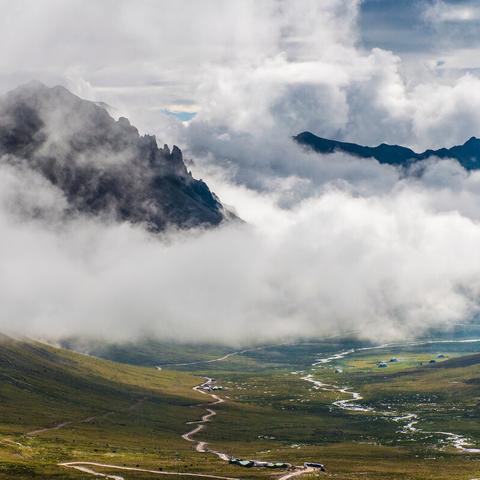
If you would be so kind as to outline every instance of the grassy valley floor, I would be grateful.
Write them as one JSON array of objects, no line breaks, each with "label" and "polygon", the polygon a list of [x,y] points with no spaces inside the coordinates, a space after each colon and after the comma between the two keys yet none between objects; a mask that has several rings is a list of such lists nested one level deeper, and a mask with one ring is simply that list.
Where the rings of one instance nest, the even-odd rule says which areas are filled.
[{"label": "grassy valley floor", "polygon": [[[213,407],[217,413],[194,438],[208,442],[210,448],[238,458],[302,464],[305,460],[326,463],[327,473],[313,472],[303,477],[325,476],[340,479],[472,479],[480,476],[480,434],[480,366],[479,343],[451,343],[396,346],[351,352],[352,344],[328,342],[278,346],[247,351],[218,362],[204,362],[229,354],[228,348],[205,352],[196,364],[192,351],[186,352],[189,365],[171,366],[182,361],[180,346],[168,352],[170,367],[161,369],[121,364],[35,343],[4,338],[0,349],[0,479],[43,478],[94,478],[91,474],[58,465],[63,462],[87,462],[139,469],[122,471],[107,467],[92,467],[96,472],[128,479],[161,478],[156,472],[191,473],[239,478],[271,478],[287,472],[230,465],[211,454],[195,452],[195,444],[182,439],[182,435],[194,427],[185,423],[199,420],[206,412],[204,404],[213,400],[191,389],[207,376],[213,377],[223,389],[215,393],[227,401]],[[472,451],[461,450],[450,436],[433,432],[445,432],[461,436]],[[412,419],[416,422],[406,433],[401,433]],[[325,362],[339,352],[351,353]],[[352,392],[357,393],[363,398],[352,400]],[[387,368],[377,367],[385,359]],[[415,415],[407,420],[395,419]]]}]

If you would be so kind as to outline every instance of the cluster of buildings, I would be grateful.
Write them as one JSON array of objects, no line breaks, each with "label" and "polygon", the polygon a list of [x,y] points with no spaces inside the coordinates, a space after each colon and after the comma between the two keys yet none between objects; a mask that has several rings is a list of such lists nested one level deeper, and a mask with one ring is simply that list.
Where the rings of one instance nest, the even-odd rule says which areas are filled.
[{"label": "cluster of buildings", "polygon": [[[291,469],[295,467],[292,464],[284,462],[272,462],[252,460],[246,460],[234,458],[230,458],[229,463],[231,464],[249,468],[255,467],[275,469]],[[305,468],[316,468],[322,471],[326,471],[324,464],[316,462],[305,462],[304,465]]]},{"label": "cluster of buildings", "polygon": [[377,365],[378,368],[386,368],[388,367],[388,363],[397,363],[399,362],[398,358],[394,357],[392,357],[388,362],[386,361],[380,361]]},{"label": "cluster of buildings", "polygon": [[201,389],[204,391],[219,391],[223,390],[223,388],[222,386],[207,384],[205,384],[201,386]]},{"label": "cluster of buildings", "polygon": [[[387,368],[389,363],[395,363],[399,362],[398,358],[394,357],[392,357],[389,361],[383,360],[377,363],[377,367],[380,368]],[[438,359],[444,359],[448,358],[447,355],[443,354],[439,354],[435,357]],[[427,363],[432,364],[436,363],[437,359],[432,359]],[[420,365],[423,365],[423,362],[420,362]]]},{"label": "cluster of buildings", "polygon": [[253,467],[257,467],[277,469],[285,469],[292,468],[292,465],[290,463],[276,462],[271,462],[251,460],[245,460],[234,458],[229,459],[229,463],[249,468]]}]

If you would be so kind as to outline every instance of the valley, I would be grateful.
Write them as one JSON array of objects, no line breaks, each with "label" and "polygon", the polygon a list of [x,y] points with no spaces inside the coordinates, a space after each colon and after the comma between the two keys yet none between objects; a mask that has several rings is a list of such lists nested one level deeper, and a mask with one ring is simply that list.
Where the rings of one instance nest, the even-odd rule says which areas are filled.
[{"label": "valley", "polygon": [[[208,354],[205,359],[168,369],[115,363],[34,342],[16,341],[5,338],[0,349],[0,365],[3,378],[0,408],[0,478],[90,478],[95,475],[113,479],[152,478],[168,475],[235,480],[249,478],[281,478],[321,476],[346,479],[431,479],[456,478],[470,480],[479,474],[480,454],[479,400],[480,396],[480,342],[440,342],[382,346],[373,348],[339,340],[274,346],[226,352],[219,356]],[[303,467],[305,462],[326,464],[326,471]],[[299,466],[275,469],[272,465],[279,462]],[[257,462],[259,467],[246,468],[240,462]],[[181,347],[177,346],[177,356],[181,357]],[[388,367],[378,367],[384,360]]]}]

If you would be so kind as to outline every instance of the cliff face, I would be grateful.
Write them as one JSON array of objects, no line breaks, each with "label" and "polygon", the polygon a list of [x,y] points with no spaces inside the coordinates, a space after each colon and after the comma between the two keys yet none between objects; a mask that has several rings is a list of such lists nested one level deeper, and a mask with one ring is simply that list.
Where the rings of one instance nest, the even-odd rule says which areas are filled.
[{"label": "cliff face", "polygon": [[94,215],[104,215],[120,220],[146,224],[152,231],[160,231],[171,225],[182,228],[217,225],[225,219],[225,210],[218,199],[203,181],[194,179],[185,166],[180,148],[174,146],[171,151],[166,145],[159,149],[154,136],[140,136],[138,131],[125,117],[115,121],[102,106],[81,99],[62,87],[49,88],[33,81],[10,92],[0,99],[0,161],[35,170],[63,192],[71,211]]}]

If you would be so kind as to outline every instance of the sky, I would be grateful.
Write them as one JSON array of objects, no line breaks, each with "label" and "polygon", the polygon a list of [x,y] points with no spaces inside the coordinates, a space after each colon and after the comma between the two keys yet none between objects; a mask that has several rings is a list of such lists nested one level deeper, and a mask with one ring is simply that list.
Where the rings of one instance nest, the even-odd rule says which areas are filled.
[{"label": "sky", "polygon": [[[283,0],[244,1],[182,0],[176,2],[144,0],[134,4],[131,0],[107,1],[87,5],[77,0],[36,2],[23,0],[14,3],[2,1],[1,37],[3,53],[0,62],[0,91],[5,91],[32,78],[65,85],[81,96],[106,102],[128,115],[145,130],[157,129],[167,137],[173,136],[164,126],[173,112],[183,121],[195,114],[213,120],[216,114],[223,115],[220,102],[236,118],[229,123],[239,129],[254,116],[259,128],[272,121],[272,112],[288,120],[289,134],[309,129],[320,135],[367,144],[400,143],[422,149],[461,143],[479,131],[477,109],[479,100],[472,88],[477,81],[480,11],[476,1],[440,0],[301,0],[297,6]],[[449,127],[454,109],[460,108],[467,124],[457,129]],[[364,126],[367,115],[375,119],[374,125]]]},{"label": "sky", "polygon": [[[401,56],[412,57],[420,61],[431,61],[442,62],[442,58],[448,55],[458,57],[458,53],[464,50],[469,50],[470,54],[462,67],[466,70],[472,70],[478,67],[478,62],[475,53],[480,45],[480,41],[476,33],[480,23],[480,12],[478,2],[461,0],[436,1],[422,0],[418,1],[404,0],[366,0],[360,5],[359,21],[363,46],[367,49],[376,47],[392,51]],[[458,64],[452,63],[444,68],[459,68]]]},{"label": "sky", "polygon": [[410,177],[391,166],[338,154],[326,156],[305,152],[290,137],[307,129],[321,136],[372,145],[388,142],[421,150],[459,144],[480,133],[480,74],[478,70],[480,8],[476,1],[408,0],[161,0],[84,2],[79,0],[0,0],[0,93],[32,79],[63,85],[82,98],[107,104],[112,117],[128,116],[141,132],[156,134],[159,143],[180,145],[196,178],[203,177],[224,203],[234,209],[246,223],[207,231],[169,232],[156,239],[140,227],[124,224],[106,225],[87,218],[75,218],[62,227],[22,216],[11,206],[21,198],[23,212],[33,211],[40,200],[53,211],[66,209],[63,196],[33,173],[0,165],[0,259],[2,266],[0,297],[4,310],[0,325],[39,336],[97,335],[130,338],[147,334],[184,341],[204,340],[241,344],[352,331],[372,341],[410,338],[437,328],[448,328],[476,317],[479,305],[480,173],[464,171],[455,161],[430,159]]}]

